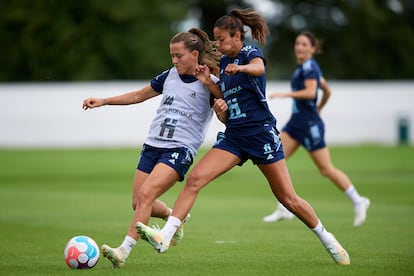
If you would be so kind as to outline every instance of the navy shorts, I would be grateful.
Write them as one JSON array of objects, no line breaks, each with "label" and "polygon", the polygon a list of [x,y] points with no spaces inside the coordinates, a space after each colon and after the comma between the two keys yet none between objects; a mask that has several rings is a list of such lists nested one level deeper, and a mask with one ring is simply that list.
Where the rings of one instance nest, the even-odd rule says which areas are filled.
[{"label": "navy shorts", "polygon": [[169,166],[175,170],[179,175],[179,181],[183,181],[185,175],[189,169],[193,162],[193,157],[189,149],[184,147],[174,148],[158,148],[154,147],[144,144],[139,160],[137,167],[137,169],[149,174],[158,163],[163,163]]},{"label": "navy shorts", "polygon": [[311,121],[304,127],[297,127],[292,123],[288,123],[283,129],[283,131],[287,132],[291,137],[297,141],[306,148],[306,150],[310,152],[316,150],[326,147],[326,144],[324,138],[324,131],[325,133],[324,125],[322,121],[317,121],[315,122]]},{"label": "navy shorts", "polygon": [[234,154],[241,159],[240,166],[250,158],[254,164],[270,164],[278,161],[284,159],[283,147],[278,132],[274,127],[268,131],[253,135],[241,136],[236,136],[226,133],[219,132],[217,136],[217,141],[214,145],[213,148],[221,149]]}]

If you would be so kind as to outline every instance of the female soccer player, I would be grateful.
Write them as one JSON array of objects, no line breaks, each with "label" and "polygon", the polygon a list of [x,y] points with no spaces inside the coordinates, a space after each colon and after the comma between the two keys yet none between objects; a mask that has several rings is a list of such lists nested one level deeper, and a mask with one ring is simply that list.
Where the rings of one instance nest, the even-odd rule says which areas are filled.
[{"label": "female soccer player", "polygon": [[[150,127],[149,134],[144,144],[135,175],[133,188],[132,203],[134,214],[127,235],[119,247],[113,249],[107,245],[102,246],[103,255],[111,261],[114,268],[122,267],[139,237],[135,228],[136,222],[141,221],[147,223],[151,216],[166,219],[171,211],[166,204],[156,199],[174,185],[178,181],[182,181],[204,139],[212,114],[212,107],[214,99],[214,109],[218,117],[224,115],[227,107],[217,84],[218,78],[209,72],[218,73],[219,52],[213,49],[213,46],[206,33],[199,29],[194,28],[186,32],[177,33],[170,41],[170,53],[174,67],[162,73],[153,79],[150,84],[139,90],[117,96],[104,99],[98,98],[89,98],[84,100],[83,105],[84,109],[99,107],[105,105],[126,105],[139,103],[156,96],[163,95],[156,115]],[[177,243],[183,236],[182,227],[176,233],[172,244]],[[208,70],[202,70],[205,66]],[[190,214],[186,214],[187,220]]]},{"label": "female soccer player", "polygon": [[[356,189],[346,174],[337,168],[332,164],[329,151],[324,139],[324,124],[319,114],[322,109],[330,97],[331,91],[326,81],[323,77],[319,65],[313,57],[316,54],[321,52],[319,40],[310,32],[302,32],[297,36],[294,47],[295,56],[296,56],[297,67],[291,79],[291,84],[292,92],[271,94],[269,98],[284,97],[289,97],[293,98],[293,111],[291,117],[283,129],[280,136],[282,141],[286,160],[302,145],[309,153],[312,159],[318,168],[321,174],[329,179],[349,197],[354,207],[354,226],[359,226],[365,221],[367,210],[370,204],[370,199],[360,196]],[[278,206],[273,213],[263,218],[264,222],[275,222],[281,220],[291,219],[294,215],[290,212],[279,202]],[[317,103],[317,92],[320,87],[324,95],[318,105]]]},{"label": "female soccer player", "polygon": [[218,19],[213,30],[217,48],[223,54],[220,64],[220,87],[228,107],[225,133],[221,134],[212,149],[201,159],[190,173],[184,187],[178,197],[173,210],[162,230],[153,229],[140,222],[137,223],[137,230],[143,239],[147,240],[158,252],[166,251],[174,234],[192,207],[200,190],[211,181],[237,165],[241,165],[250,158],[265,176],[274,194],[286,207],[303,221],[318,237],[336,263],[346,265],[350,263],[349,255],[332,234],[324,228],[310,205],[296,194],[292,185],[284,157],[282,146],[276,128],[276,120],[270,111],[266,101],[265,89],[266,81],[264,56],[260,48],[244,44],[245,33],[244,25],[249,26],[252,32],[252,36],[263,45],[269,32],[268,27],[263,17],[249,9],[233,9],[229,14]]}]

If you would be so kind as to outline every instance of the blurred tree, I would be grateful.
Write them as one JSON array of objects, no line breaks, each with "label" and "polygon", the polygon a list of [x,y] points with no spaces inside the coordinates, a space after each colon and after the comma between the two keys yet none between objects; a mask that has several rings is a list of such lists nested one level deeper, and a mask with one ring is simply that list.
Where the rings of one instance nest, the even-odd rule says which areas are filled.
[{"label": "blurred tree", "polygon": [[[76,1],[40,0],[2,0],[0,14],[0,44],[2,48],[0,55],[0,81],[89,80],[130,79],[148,79],[171,65],[168,49],[169,40],[174,33],[199,25],[212,37],[212,31],[215,21],[233,7],[253,7],[267,19],[272,33],[264,50],[267,58],[269,79],[289,79],[294,67],[293,42],[300,31],[309,30],[322,39],[324,53],[316,57],[320,63],[326,77],[333,79],[413,79],[414,71],[414,0],[310,0],[306,1],[292,0],[155,0],[151,1],[137,0],[104,1],[94,0]],[[183,24],[185,18],[188,24]]]},{"label": "blurred tree", "polygon": [[269,62],[269,78],[289,78],[294,66],[293,44],[296,36],[300,31],[307,30],[311,31],[323,41],[323,54],[316,57],[320,63],[325,74],[328,78],[343,79],[414,79],[414,56],[412,52],[414,48],[414,0],[347,0],[297,1],[273,1],[275,7],[278,11],[276,16],[268,19],[272,34],[271,39],[266,50]]},{"label": "blurred tree", "polygon": [[169,68],[171,64],[169,53],[168,44],[171,37],[176,31],[171,26],[184,18],[187,8],[186,4],[178,0],[165,1],[161,0],[143,1],[132,0],[112,1],[87,0],[81,1],[33,0],[2,1],[2,7],[0,12],[1,53],[0,81],[17,81],[28,80],[32,81],[53,80],[97,80],[120,79],[142,79],[151,78],[162,70]]},{"label": "blurred tree", "polygon": [[272,79],[277,78],[289,78],[295,66],[293,46],[296,35],[300,32],[306,30],[312,31],[322,40],[324,53],[316,57],[320,63],[327,77],[338,79],[412,79],[414,75],[414,56],[411,52],[414,48],[414,0],[346,0],[293,1],[289,0],[247,0],[237,1],[228,0],[222,1],[214,0],[209,2],[192,0],[192,4],[200,8],[200,26],[211,33],[215,20],[234,7],[244,8],[249,7],[258,10],[267,20],[272,33],[264,50],[267,58],[268,77]]},{"label": "blurred tree", "polygon": [[190,6],[197,18],[202,29],[208,33],[211,39],[213,36],[213,28],[216,20],[227,13],[227,8],[235,3],[240,5],[244,1],[209,0],[211,1],[195,0],[189,0]]}]

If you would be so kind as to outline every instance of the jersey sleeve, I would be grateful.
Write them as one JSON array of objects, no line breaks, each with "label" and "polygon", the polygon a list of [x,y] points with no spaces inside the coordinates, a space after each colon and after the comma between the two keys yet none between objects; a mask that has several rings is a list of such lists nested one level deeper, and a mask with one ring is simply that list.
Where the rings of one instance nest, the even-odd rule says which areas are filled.
[{"label": "jersey sleeve", "polygon": [[218,84],[219,80],[219,78],[218,78],[212,74],[210,74],[210,78],[214,81],[214,83]]},{"label": "jersey sleeve", "polygon": [[266,65],[266,61],[264,57],[263,53],[260,48],[252,46],[249,45],[248,47],[250,48],[246,49],[246,56],[249,62],[253,59],[258,57],[262,59]]},{"label": "jersey sleeve", "polygon": [[316,66],[312,61],[313,60],[307,60],[309,61],[304,62],[302,66],[304,79],[315,79],[319,81],[320,75],[318,70]]},{"label": "jersey sleeve", "polygon": [[162,93],[163,91],[163,87],[166,79],[168,75],[170,70],[167,70],[162,73],[158,75],[153,79],[151,81],[151,83],[150,83],[153,90],[159,93]]}]

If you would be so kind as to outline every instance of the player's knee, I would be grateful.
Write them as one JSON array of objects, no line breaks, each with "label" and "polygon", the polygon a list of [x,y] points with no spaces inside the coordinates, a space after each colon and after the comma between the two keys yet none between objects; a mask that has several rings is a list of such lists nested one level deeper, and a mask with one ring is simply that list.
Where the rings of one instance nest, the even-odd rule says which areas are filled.
[{"label": "player's knee", "polygon": [[141,190],[138,194],[138,200],[137,200],[135,208],[136,208],[139,206],[152,205],[155,199],[154,198],[153,194],[148,191],[144,190],[146,189],[141,189]]},{"label": "player's knee", "polygon": [[287,197],[279,201],[287,208],[287,209],[293,213],[296,213],[296,210],[298,210],[300,206],[300,203],[299,198],[291,197]]},{"label": "player's knee", "polygon": [[202,172],[192,171],[188,176],[186,183],[186,187],[192,190],[199,191],[204,185],[206,177],[205,176]]},{"label": "player's knee", "polygon": [[333,168],[327,167],[322,167],[324,168],[320,168],[319,171],[321,175],[325,177],[329,177],[331,176],[333,172]]}]

